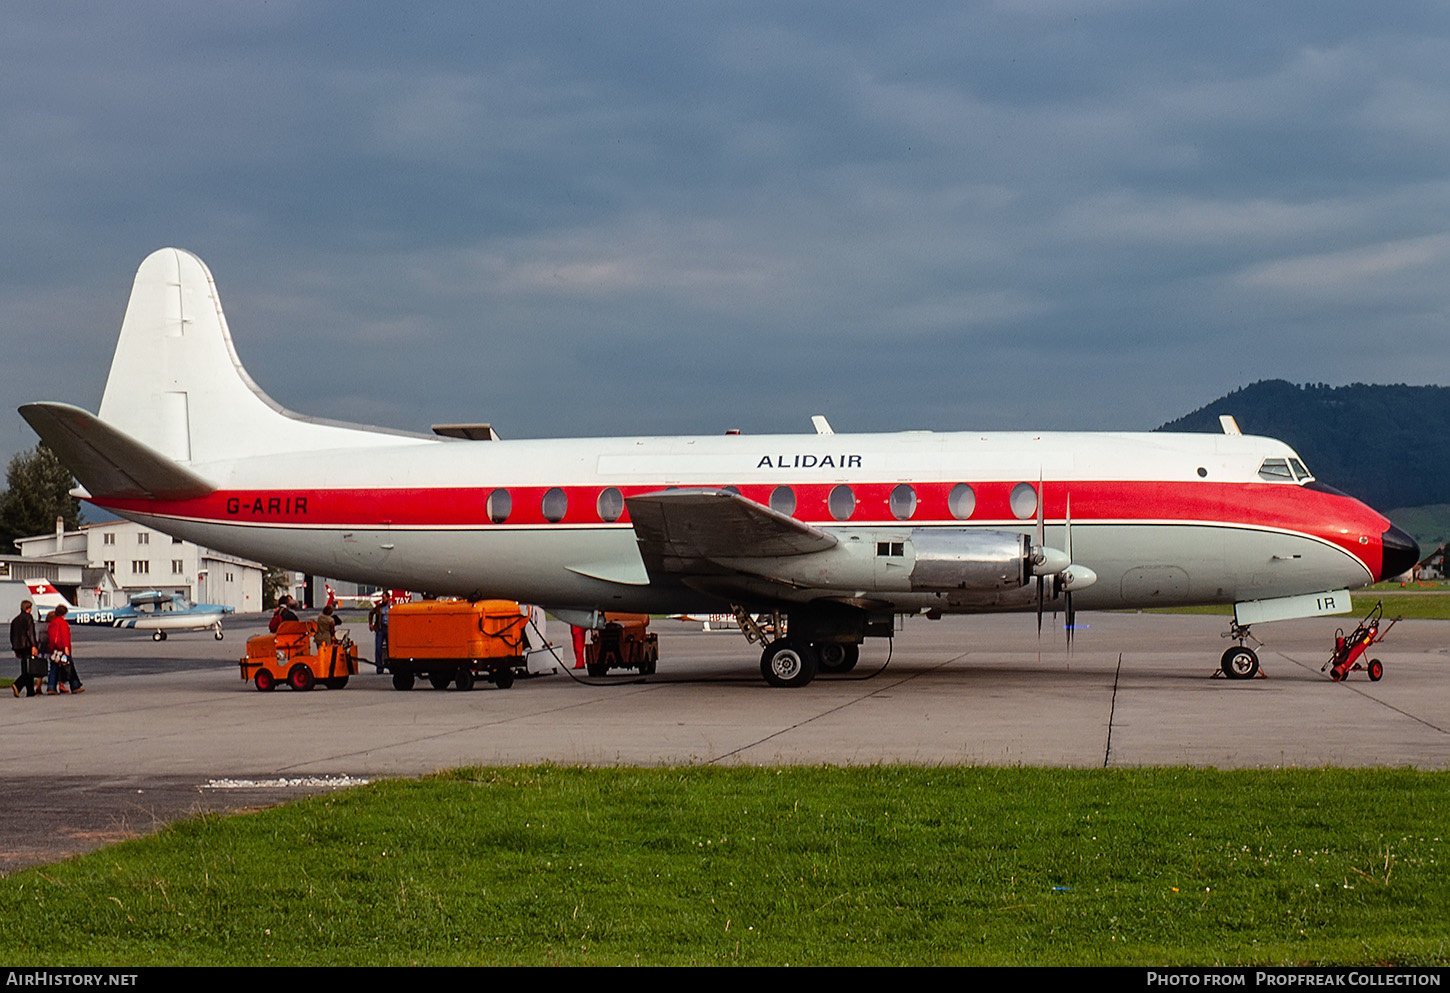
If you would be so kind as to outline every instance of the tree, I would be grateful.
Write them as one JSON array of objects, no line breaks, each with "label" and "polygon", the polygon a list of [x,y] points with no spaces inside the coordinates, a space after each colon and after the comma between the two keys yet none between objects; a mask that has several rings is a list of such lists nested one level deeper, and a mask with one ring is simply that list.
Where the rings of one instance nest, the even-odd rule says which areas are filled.
[{"label": "tree", "polygon": [[274,607],[282,595],[289,592],[290,573],[277,567],[266,567],[263,579],[263,608],[268,609]]},{"label": "tree", "polygon": [[7,489],[0,501],[0,548],[15,552],[14,539],[23,537],[53,533],[57,516],[63,518],[67,530],[76,529],[82,521],[80,501],[68,494],[76,485],[73,475],[42,441],[32,450],[16,454],[9,463],[6,475]]}]

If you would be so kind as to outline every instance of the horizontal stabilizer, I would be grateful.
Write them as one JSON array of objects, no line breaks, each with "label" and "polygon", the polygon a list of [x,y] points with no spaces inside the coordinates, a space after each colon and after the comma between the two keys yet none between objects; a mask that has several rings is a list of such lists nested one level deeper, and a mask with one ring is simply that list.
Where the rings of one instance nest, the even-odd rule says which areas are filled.
[{"label": "horizontal stabilizer", "polygon": [[652,575],[661,572],[684,574],[719,572],[711,563],[722,558],[758,558],[801,555],[825,550],[837,544],[835,536],[728,490],[670,490],[625,498],[646,568]]},{"label": "horizontal stabilizer", "polygon": [[188,499],[210,494],[216,488],[213,484],[169,458],[102,421],[83,409],[62,403],[42,402],[22,405],[18,411],[36,432],[74,474],[79,483],[94,497],[165,499]]}]

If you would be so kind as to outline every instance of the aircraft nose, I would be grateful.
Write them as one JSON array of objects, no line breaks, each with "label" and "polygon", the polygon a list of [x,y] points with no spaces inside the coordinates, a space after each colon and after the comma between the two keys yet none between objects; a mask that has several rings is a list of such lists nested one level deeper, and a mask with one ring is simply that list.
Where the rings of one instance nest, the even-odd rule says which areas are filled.
[{"label": "aircraft nose", "polygon": [[1420,550],[1416,541],[1408,534],[1397,526],[1392,525],[1382,534],[1382,561],[1379,580],[1387,580],[1409,571],[1420,560]]}]

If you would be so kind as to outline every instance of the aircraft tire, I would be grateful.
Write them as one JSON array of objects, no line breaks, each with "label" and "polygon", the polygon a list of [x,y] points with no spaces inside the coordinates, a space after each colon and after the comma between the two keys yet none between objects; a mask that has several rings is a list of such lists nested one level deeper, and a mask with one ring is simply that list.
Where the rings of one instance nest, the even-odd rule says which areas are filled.
[{"label": "aircraft tire", "polygon": [[214,633],[215,640],[221,641],[224,637],[222,630],[219,628],[217,628]]},{"label": "aircraft tire", "polygon": [[311,691],[315,684],[315,677],[311,669],[303,663],[297,663],[290,670],[288,676],[289,685],[295,690],[301,692]]},{"label": "aircraft tire", "polygon": [[1367,667],[1369,679],[1374,682],[1378,682],[1383,677],[1383,665],[1381,661],[1377,659],[1372,659]]},{"label": "aircraft tire", "polygon": [[166,637],[164,632],[160,630],[155,630],[152,635],[153,641],[159,642],[165,640]]},{"label": "aircraft tire", "polygon": [[819,658],[819,671],[829,673],[845,673],[851,671],[856,665],[859,659],[859,646],[854,644],[830,643],[815,645]]},{"label": "aircraft tire", "polygon": [[818,665],[818,657],[814,647],[808,644],[799,644],[786,638],[776,640],[767,646],[762,654],[761,667],[762,676],[768,684],[775,687],[792,688],[808,685],[815,676]]},{"label": "aircraft tire", "polygon": [[394,689],[400,691],[408,691],[413,689],[415,682],[415,678],[412,672],[406,671],[394,671],[392,677],[392,681]]},{"label": "aircraft tire", "polygon": [[1246,647],[1238,646],[1226,650],[1221,657],[1221,670],[1226,677],[1232,679],[1251,679],[1257,675],[1260,667],[1256,653]]},{"label": "aircraft tire", "polygon": [[254,679],[255,687],[259,692],[268,692],[274,689],[276,681],[271,672],[264,667],[258,670]]},{"label": "aircraft tire", "polygon": [[471,669],[466,666],[460,668],[457,672],[455,680],[456,689],[460,691],[469,691],[473,689],[475,684],[475,677]]}]

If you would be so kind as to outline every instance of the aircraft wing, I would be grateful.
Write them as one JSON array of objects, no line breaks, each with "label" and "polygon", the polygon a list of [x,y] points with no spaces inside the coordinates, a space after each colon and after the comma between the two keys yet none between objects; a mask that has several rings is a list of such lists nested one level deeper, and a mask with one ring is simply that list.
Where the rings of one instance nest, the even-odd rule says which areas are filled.
[{"label": "aircraft wing", "polygon": [[801,555],[832,548],[838,541],[833,535],[728,490],[670,490],[629,497],[626,501],[646,569],[650,574],[695,575],[721,572],[717,559],[760,558]]},{"label": "aircraft wing", "polygon": [[136,498],[186,499],[207,495],[216,489],[213,484],[169,458],[109,425],[83,409],[62,403],[45,402],[25,404],[18,411],[45,442],[74,473],[79,483],[93,496]]}]

